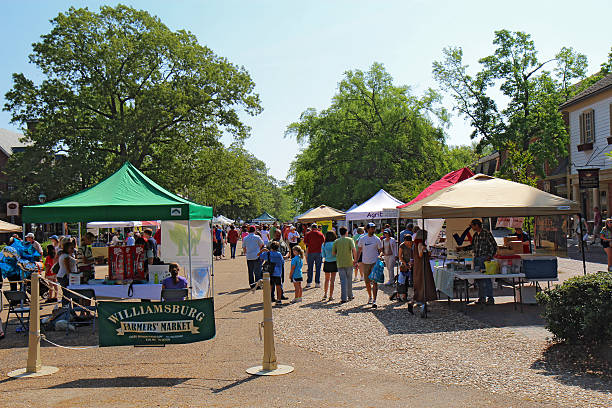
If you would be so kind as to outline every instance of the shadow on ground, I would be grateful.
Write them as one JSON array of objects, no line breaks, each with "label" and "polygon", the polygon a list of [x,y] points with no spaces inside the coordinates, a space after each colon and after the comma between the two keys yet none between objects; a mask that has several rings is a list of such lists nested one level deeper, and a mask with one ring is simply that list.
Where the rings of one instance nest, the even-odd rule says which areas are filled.
[{"label": "shadow on ground", "polygon": [[183,383],[192,379],[193,378],[156,378],[150,377],[136,376],[134,377],[95,378],[87,379],[80,379],[48,387],[50,389],[79,388],[135,388],[158,387],[171,387]]},{"label": "shadow on ground", "polygon": [[563,384],[603,392],[612,392],[612,346],[608,345],[600,347],[591,347],[553,343],[549,345],[540,358],[531,365],[531,369],[536,370],[539,374],[553,377],[557,381]]}]

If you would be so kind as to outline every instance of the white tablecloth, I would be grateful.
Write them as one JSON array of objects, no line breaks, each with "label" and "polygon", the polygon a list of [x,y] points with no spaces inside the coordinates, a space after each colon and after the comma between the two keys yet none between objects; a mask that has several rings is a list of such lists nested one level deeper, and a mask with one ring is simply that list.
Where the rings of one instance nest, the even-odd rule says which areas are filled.
[{"label": "white tablecloth", "polygon": [[161,294],[162,284],[133,284],[133,296],[129,297],[128,292],[129,285],[112,285],[98,284],[94,285],[84,284],[80,285],[72,285],[68,286],[68,289],[93,289],[97,298],[103,297],[127,299],[142,299],[161,300]]},{"label": "white tablecloth", "polygon": [[434,280],[436,287],[436,289],[450,298],[454,298],[453,297],[454,272],[441,266],[432,268]]}]

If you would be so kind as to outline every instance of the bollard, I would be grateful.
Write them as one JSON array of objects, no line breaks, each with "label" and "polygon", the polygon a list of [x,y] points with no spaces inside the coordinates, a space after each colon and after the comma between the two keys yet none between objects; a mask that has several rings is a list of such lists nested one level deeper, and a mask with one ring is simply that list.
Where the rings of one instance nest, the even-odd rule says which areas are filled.
[{"label": "bollard", "polygon": [[19,369],[10,372],[6,375],[13,378],[24,378],[42,376],[52,374],[58,371],[58,367],[46,366],[42,366],[40,354],[40,314],[39,281],[39,274],[35,271],[31,276],[31,299],[30,304],[29,327],[28,352],[27,363],[25,369]]},{"label": "bollard", "polygon": [[31,275],[31,297],[30,306],[29,329],[28,354],[26,367],[26,371],[30,373],[37,373],[41,370],[42,366],[40,355],[40,309],[39,286],[39,274],[36,272]]},{"label": "bollard", "polygon": [[266,272],[263,275],[263,311],[264,317],[263,321],[264,333],[264,352],[262,365],[253,367],[246,369],[247,373],[255,375],[272,376],[286,374],[291,372],[295,369],[291,366],[285,365],[278,365],[275,350],[274,342],[273,321],[271,295],[270,274]]}]

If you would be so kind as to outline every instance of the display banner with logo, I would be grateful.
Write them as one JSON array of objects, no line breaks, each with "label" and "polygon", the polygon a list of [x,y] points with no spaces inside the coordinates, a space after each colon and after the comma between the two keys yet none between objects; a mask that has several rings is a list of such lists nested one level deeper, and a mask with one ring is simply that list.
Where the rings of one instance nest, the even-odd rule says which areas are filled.
[{"label": "display banner with logo", "polygon": [[330,231],[332,230],[332,226],[333,224],[331,220],[325,220],[323,221],[317,221],[317,223],[322,233],[324,234],[328,231]]},{"label": "display banner with logo", "polygon": [[98,302],[98,309],[99,343],[100,347],[106,347],[132,345],[155,345],[191,343],[215,338],[214,303],[212,298],[171,302],[148,302],[144,303],[128,302],[110,302],[102,301]]},{"label": "display banner with logo", "polygon": [[[188,226],[188,221],[162,221],[161,226],[161,258],[165,263],[177,262],[189,277],[189,250],[191,250],[191,276],[192,298],[197,299],[211,296],[210,291],[211,286],[212,264],[212,239],[210,225],[210,221],[190,221]],[[191,235],[191,240],[188,239],[188,229]]]}]

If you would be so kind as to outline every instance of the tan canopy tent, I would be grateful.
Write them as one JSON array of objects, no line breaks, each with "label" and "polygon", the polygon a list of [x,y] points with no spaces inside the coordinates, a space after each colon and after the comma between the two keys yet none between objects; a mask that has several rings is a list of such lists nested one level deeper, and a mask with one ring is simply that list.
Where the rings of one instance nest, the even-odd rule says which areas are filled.
[{"label": "tan canopy tent", "polygon": [[0,233],[22,232],[22,227],[8,222],[2,221],[0,219]]},{"label": "tan canopy tent", "polygon": [[328,220],[340,220],[345,218],[345,213],[325,205],[320,206],[315,208],[298,218],[298,222],[312,222]]},{"label": "tan canopy tent", "polygon": [[526,216],[578,214],[580,210],[579,203],[551,194],[530,186],[481,174],[477,174],[472,177],[436,192],[420,201],[400,209],[399,214],[400,218],[430,219],[435,218],[464,218],[516,216]]}]

